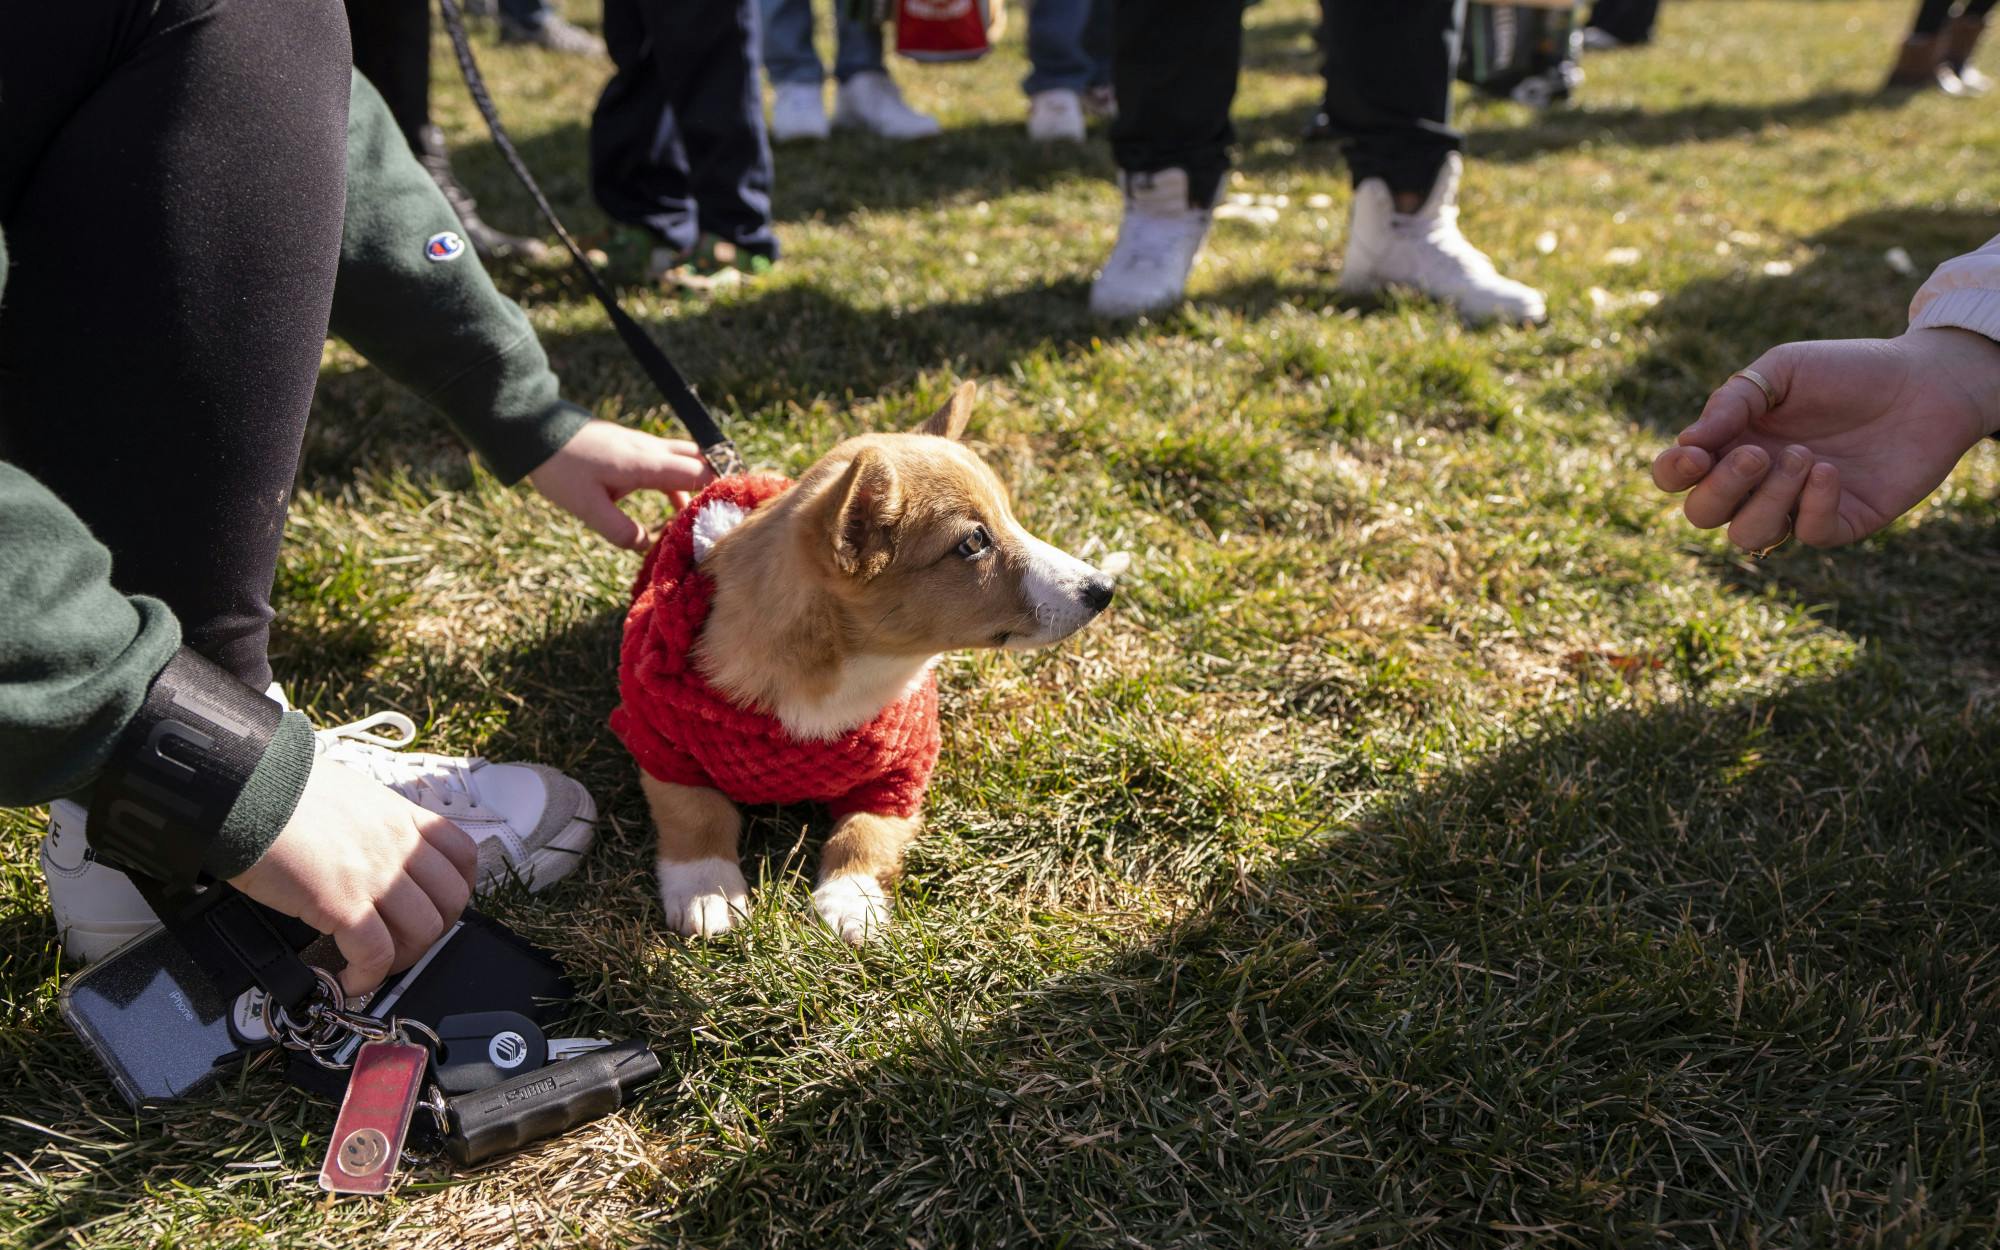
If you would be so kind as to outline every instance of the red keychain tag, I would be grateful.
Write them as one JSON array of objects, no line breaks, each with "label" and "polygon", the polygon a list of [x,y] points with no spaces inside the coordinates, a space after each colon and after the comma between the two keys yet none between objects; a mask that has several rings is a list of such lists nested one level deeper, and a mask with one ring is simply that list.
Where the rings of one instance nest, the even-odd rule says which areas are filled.
[{"label": "red keychain tag", "polygon": [[341,1194],[383,1194],[388,1188],[402,1151],[412,1113],[419,1099],[431,1054],[424,1046],[398,1039],[365,1042],[357,1052],[319,1179],[322,1189]]}]

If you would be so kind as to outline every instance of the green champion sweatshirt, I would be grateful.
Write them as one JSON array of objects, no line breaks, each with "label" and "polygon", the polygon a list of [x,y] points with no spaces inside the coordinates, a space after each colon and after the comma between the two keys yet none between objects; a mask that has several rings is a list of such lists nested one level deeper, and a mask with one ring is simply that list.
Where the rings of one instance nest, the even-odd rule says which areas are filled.
[{"label": "green champion sweatshirt", "polygon": [[[431,402],[502,479],[514,483],[541,464],[588,420],[588,414],[558,398],[558,383],[522,309],[499,293],[462,237],[462,225],[405,143],[380,95],[357,72],[353,77],[349,127],[346,215],[331,328],[389,376]],[[0,806],[24,806],[87,793],[160,670],[180,645],[180,626],[163,602],[119,593],[110,583],[111,556],[67,506],[26,472],[0,461]],[[217,877],[233,876],[256,861],[289,820],[313,766],[313,737],[305,717],[289,712],[209,850],[206,867]],[[7,253],[0,238],[0,297],[4,297]]]}]

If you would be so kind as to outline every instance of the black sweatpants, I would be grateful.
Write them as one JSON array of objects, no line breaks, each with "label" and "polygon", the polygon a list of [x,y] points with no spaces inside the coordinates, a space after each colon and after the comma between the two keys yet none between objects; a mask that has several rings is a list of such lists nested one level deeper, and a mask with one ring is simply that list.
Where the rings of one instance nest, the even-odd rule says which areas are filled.
[{"label": "black sweatpants", "polygon": [[1625,44],[1642,44],[1650,41],[1659,10],[1659,0],[1595,0],[1586,24],[1606,32]]},{"label": "black sweatpants", "polygon": [[[1465,0],[1323,0],[1327,111],[1341,139],[1354,182],[1382,177],[1394,191],[1428,192],[1448,154],[1462,148],[1461,136],[1450,127],[1450,97]],[[1114,6],[1113,80],[1120,110],[1111,132],[1114,159],[1129,173],[1178,167],[1189,171],[1191,201],[1210,203],[1226,169],[1233,130],[1228,120],[1241,60],[1243,0],[1119,0]]]},{"label": "black sweatpants", "polygon": [[1953,16],[1955,6],[1959,14],[1982,19],[1995,7],[1996,0],[1937,0],[1920,0],[1912,31],[1913,36],[1934,36],[1941,32],[1949,19]]},{"label": "black sweatpants", "polygon": [[759,74],[760,0],[604,0],[604,36],[617,71],[596,105],[590,132],[591,184],[602,209],[615,220],[648,228],[672,248],[690,250],[702,232],[719,237],[748,252],[776,258],[779,246],[771,221],[772,158],[764,124]]},{"label": "black sweatpants", "polygon": [[0,456],[37,477],[77,513],[112,553],[115,587],[164,599],[181,622],[186,643],[260,690],[272,680],[267,653],[275,563],[327,327],[341,238],[349,77],[348,26],[338,0],[98,0],[10,6],[0,44],[0,217],[12,263],[0,316]]},{"label": "black sweatpants", "polygon": [[423,132],[430,120],[429,105],[431,37],[431,0],[344,0],[352,37],[354,67],[379,90],[411,149],[421,152],[425,147]]}]

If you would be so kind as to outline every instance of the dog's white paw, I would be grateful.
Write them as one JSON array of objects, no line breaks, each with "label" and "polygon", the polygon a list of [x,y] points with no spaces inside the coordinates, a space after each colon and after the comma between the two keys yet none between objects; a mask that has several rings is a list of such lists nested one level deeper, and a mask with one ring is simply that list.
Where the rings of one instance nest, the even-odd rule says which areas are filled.
[{"label": "dog's white paw", "polygon": [[749,909],[747,883],[736,863],[722,858],[708,858],[691,861],[658,860],[658,877],[661,897],[668,925],[686,937],[710,937],[725,933],[740,919],[747,918]]},{"label": "dog's white paw", "polygon": [[889,922],[891,911],[885,892],[874,877],[861,874],[846,874],[826,879],[813,892],[814,904],[825,923],[849,945],[860,946],[878,934]]}]

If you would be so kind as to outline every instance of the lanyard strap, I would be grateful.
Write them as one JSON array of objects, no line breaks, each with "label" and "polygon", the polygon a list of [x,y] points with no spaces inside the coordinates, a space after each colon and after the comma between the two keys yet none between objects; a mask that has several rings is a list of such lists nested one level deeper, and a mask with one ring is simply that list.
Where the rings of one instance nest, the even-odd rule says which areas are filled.
[{"label": "lanyard strap", "polygon": [[746,469],[740,454],[688,382],[649,334],[625,311],[560,219],[524,162],[502,124],[475,59],[457,0],[439,0],[444,20],[465,83],[503,159],[533,199],[541,216],[555,232],[631,355],[655,385],[688,432],[711,468],[720,477],[742,473]]}]

